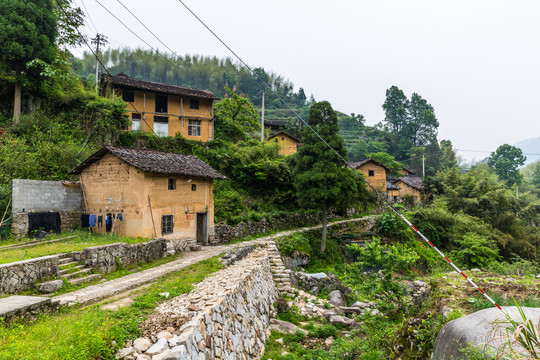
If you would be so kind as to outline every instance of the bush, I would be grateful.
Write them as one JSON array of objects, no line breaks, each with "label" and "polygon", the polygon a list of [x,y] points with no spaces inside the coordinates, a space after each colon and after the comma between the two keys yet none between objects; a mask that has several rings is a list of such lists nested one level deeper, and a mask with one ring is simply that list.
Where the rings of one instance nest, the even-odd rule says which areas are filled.
[{"label": "bush", "polygon": [[471,268],[477,267],[485,269],[499,258],[498,251],[493,244],[487,239],[472,233],[466,233],[462,240],[457,241],[460,246],[458,250],[452,252],[452,256],[455,262],[470,269]]},{"label": "bush", "polygon": [[309,331],[309,336],[320,338],[327,338],[331,336],[335,338],[339,337],[338,336],[338,331],[336,327],[330,324],[326,324],[318,327],[316,327],[311,331]]},{"label": "bush", "polygon": [[309,239],[305,234],[301,233],[297,233],[292,235],[278,240],[277,244],[281,254],[287,256],[291,256],[294,252],[296,250],[300,251],[309,255],[311,254],[311,247]]}]

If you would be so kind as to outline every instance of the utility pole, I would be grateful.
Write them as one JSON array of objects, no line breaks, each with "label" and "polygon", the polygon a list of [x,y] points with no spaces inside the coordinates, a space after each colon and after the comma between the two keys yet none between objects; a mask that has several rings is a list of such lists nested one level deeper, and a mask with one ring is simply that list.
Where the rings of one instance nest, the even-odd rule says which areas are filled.
[{"label": "utility pole", "polygon": [[265,92],[263,89],[262,94],[262,107],[261,126],[261,142],[264,142],[264,122],[265,104]]},{"label": "utility pole", "polygon": [[104,45],[108,43],[108,41],[104,35],[97,33],[96,37],[91,39],[91,43],[96,45],[96,49],[95,54],[96,58],[95,75],[95,85],[96,95],[98,92],[98,81],[99,57],[98,59],[100,49],[100,45]]},{"label": "utility pole", "polygon": [[422,172],[424,178],[425,176],[425,156],[423,153],[422,158]]}]

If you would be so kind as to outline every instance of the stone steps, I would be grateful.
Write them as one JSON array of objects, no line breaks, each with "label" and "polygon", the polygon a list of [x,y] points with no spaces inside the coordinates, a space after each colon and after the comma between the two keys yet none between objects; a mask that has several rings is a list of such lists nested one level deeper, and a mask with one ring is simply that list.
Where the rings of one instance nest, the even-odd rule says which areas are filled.
[{"label": "stone steps", "polygon": [[77,271],[61,275],[59,276],[65,279],[81,278],[82,276],[80,275],[85,275],[90,273],[93,270],[90,268],[83,268]]},{"label": "stone steps", "polygon": [[270,263],[271,269],[276,287],[281,295],[286,295],[291,297],[295,297],[294,290],[291,285],[290,279],[290,275],[291,271],[284,266],[279,252],[275,243],[270,243],[267,250]]},{"label": "stone steps", "polygon": [[89,282],[101,278],[101,274],[91,274],[92,269],[77,261],[67,254],[66,256],[60,260],[59,270],[58,274],[60,278],[65,279],[72,285],[78,285],[82,283]]},{"label": "stone steps", "polygon": [[83,269],[86,266],[84,265],[80,265],[70,268],[59,270],[58,275],[60,276],[72,273],[79,270]]}]

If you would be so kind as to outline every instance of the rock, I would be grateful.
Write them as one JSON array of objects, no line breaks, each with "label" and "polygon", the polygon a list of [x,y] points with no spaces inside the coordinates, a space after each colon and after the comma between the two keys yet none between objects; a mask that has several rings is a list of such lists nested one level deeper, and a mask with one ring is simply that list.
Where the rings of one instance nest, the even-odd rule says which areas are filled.
[{"label": "rock", "polygon": [[137,338],[133,343],[133,348],[138,351],[143,352],[147,351],[151,346],[152,344],[150,340],[146,338]]},{"label": "rock", "polygon": [[329,321],[330,323],[334,325],[351,326],[356,326],[359,324],[354,320],[343,316],[337,315],[333,315],[335,316],[330,316]]},{"label": "rock", "polygon": [[296,331],[301,331],[307,334],[307,331],[302,329],[291,323],[284,321],[276,319],[271,319],[270,322],[270,326],[271,330],[284,333],[288,333],[292,334],[298,332]]},{"label": "rock", "polygon": [[151,360],[153,359],[149,356],[145,354],[139,354],[136,359],[139,360]]},{"label": "rock", "polygon": [[50,281],[44,282],[39,284],[38,287],[38,291],[42,292],[43,293],[50,293],[54,292],[58,290],[62,287],[64,283],[63,280],[52,280]]},{"label": "rock", "polygon": [[346,303],[343,298],[341,291],[337,290],[333,290],[329,295],[330,303],[336,306],[346,306]]},{"label": "rock", "polygon": [[332,310],[327,310],[323,312],[323,316],[327,319],[329,319],[331,316],[335,316],[339,314],[336,311]]},{"label": "rock", "polygon": [[370,306],[368,303],[358,301],[356,302],[355,303],[351,305],[351,307],[355,307],[363,309],[364,308],[366,308]]},{"label": "rock", "polygon": [[127,347],[129,348],[123,348],[119,350],[116,356],[116,358],[121,359],[125,359],[132,355],[134,351],[135,350],[131,347]]},{"label": "rock", "polygon": [[361,314],[362,310],[361,308],[357,307],[346,307],[342,306],[338,308],[344,313],[347,314]]},{"label": "rock", "polygon": [[168,345],[167,340],[163,339],[160,339],[148,349],[146,353],[149,355],[156,355],[162,353],[166,350],[168,349]]},{"label": "rock", "polygon": [[275,342],[280,344],[283,345],[284,341],[282,338],[278,338],[280,339],[276,339]]},{"label": "rock", "polygon": [[157,339],[163,339],[168,340],[174,337],[173,336],[173,335],[167,331],[162,331],[156,335]]},{"label": "rock", "polygon": [[[163,352],[159,354],[152,356],[152,360],[169,360],[169,356],[171,352],[169,349],[168,349]],[[175,358],[174,360],[176,360]]]},{"label": "rock", "polygon": [[445,320],[448,319],[449,315],[453,312],[453,309],[447,306],[443,306],[439,313],[442,315]]},{"label": "rock", "polygon": [[[449,322],[442,328],[437,337],[434,346],[433,354],[432,358],[437,360],[466,359],[465,355],[460,352],[460,347],[467,347],[468,342],[469,343],[491,356],[495,357],[496,353],[494,349],[501,349],[507,337],[504,326],[498,327],[493,323],[497,320],[505,320],[504,314],[496,308],[488,308]],[[540,314],[540,308],[528,308],[524,307],[523,310],[528,319],[532,321],[535,327],[538,327]],[[517,308],[515,307],[503,307],[503,310],[507,311],[511,318],[517,321],[522,321]],[[516,354],[524,349],[516,346]],[[486,342],[490,348],[484,349]]]},{"label": "rock", "polygon": [[201,307],[197,305],[193,304],[191,304],[188,306],[188,310],[193,311],[200,311],[201,309]]},{"label": "rock", "polygon": [[325,345],[327,346],[331,346],[333,344],[334,340],[335,339],[331,336],[326,339],[325,340]]}]

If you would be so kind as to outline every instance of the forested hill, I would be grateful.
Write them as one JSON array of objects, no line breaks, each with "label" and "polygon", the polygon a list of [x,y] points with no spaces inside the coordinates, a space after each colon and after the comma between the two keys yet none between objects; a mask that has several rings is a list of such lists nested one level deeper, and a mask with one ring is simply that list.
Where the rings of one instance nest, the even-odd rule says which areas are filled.
[{"label": "forested hill", "polygon": [[[184,55],[178,58],[170,54],[164,53],[156,53],[152,50],[124,48],[120,49],[108,49],[101,54],[102,61],[107,66],[110,73],[116,74],[121,72],[138,79],[208,90],[222,98],[226,93],[225,87],[232,89],[239,94],[246,96],[254,106],[260,106],[261,102],[262,92],[265,88],[257,76],[266,82],[293,108],[300,109],[305,107],[307,98],[302,87],[295,93],[293,83],[274,73],[265,71],[261,66],[253,70],[258,75],[253,75],[247,68],[229,58],[221,59],[215,56]],[[74,59],[73,67],[80,76],[94,79],[95,67],[95,57],[89,53],[85,53],[82,59]],[[266,91],[265,107],[271,109],[280,109],[285,107],[272,92]]]}]

